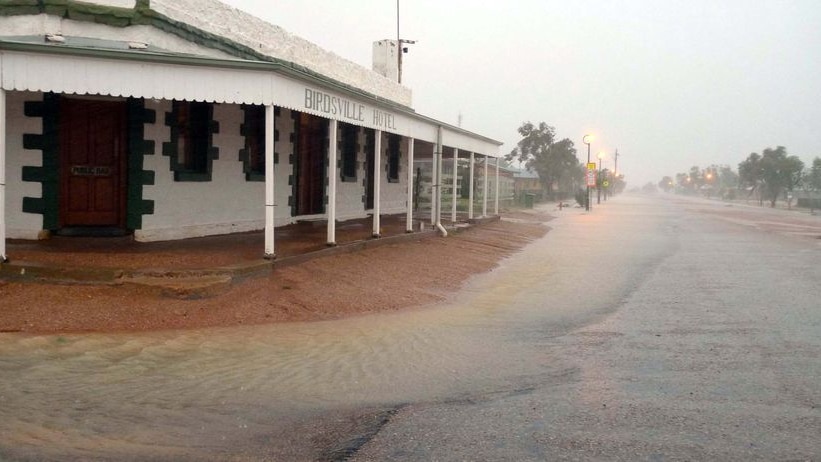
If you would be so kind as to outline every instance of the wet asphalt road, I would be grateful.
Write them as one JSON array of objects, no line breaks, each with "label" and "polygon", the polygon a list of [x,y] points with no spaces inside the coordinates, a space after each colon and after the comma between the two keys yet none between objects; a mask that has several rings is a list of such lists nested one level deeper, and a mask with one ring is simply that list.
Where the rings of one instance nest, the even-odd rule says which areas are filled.
[{"label": "wet asphalt road", "polygon": [[437,306],[337,321],[193,331],[100,335],[35,336],[12,334],[0,335],[0,461],[296,461],[319,460],[387,461],[698,460],[821,460],[821,217],[670,196],[624,196],[600,204],[589,213],[574,208],[559,212],[550,232],[488,273],[475,277],[447,302]]},{"label": "wet asphalt road", "polygon": [[351,460],[651,460],[821,460],[821,218],[785,212],[711,202],[624,196],[597,207],[589,214],[572,211],[553,222],[554,230],[484,283],[518,272],[527,260],[544,259],[544,267],[533,289],[523,288],[512,304],[532,307],[511,310],[529,321],[510,331],[505,341],[519,349],[517,375],[501,385],[445,400],[402,404],[380,421],[380,427],[363,437]]}]

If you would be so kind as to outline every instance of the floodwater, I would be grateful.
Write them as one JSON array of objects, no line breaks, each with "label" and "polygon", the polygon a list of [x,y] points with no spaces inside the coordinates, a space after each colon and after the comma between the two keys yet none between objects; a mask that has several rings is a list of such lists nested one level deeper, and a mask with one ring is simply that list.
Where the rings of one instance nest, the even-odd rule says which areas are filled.
[{"label": "floodwater", "polygon": [[[673,226],[663,212],[636,215],[625,206],[623,214],[611,209],[605,234],[600,215],[571,209],[549,224],[553,230],[490,273],[476,277],[447,303],[408,312],[328,322],[134,334],[40,336],[0,334],[0,460],[79,460],[231,458],[239,449],[251,459],[272,454],[273,435],[286,435],[308,419],[336,410],[397,407],[405,403],[434,402],[519,387],[548,374],[562,374],[563,365],[539,347],[539,342],[600,318],[613,310],[654,265],[674,250]],[[635,201],[634,207],[659,208],[655,202],[624,198]]]}]

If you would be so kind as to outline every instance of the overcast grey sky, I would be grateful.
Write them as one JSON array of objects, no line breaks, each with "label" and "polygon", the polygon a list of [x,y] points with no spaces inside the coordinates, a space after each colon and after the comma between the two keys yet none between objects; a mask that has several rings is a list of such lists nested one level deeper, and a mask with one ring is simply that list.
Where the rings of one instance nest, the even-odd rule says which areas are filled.
[{"label": "overcast grey sky", "polygon": [[[814,0],[795,1],[689,0],[685,1],[613,0],[400,0],[400,31],[402,38],[418,40],[403,61],[403,82],[413,90],[414,108],[420,113],[456,125],[461,112],[463,128],[503,141],[502,153],[511,151],[519,139],[516,130],[524,121],[546,122],[556,128],[558,137],[572,139],[583,162],[587,154],[582,138],[587,132],[597,135],[591,149],[592,157],[603,150],[612,169],[612,151],[619,149],[619,169],[632,187],[689,169],[692,165],[728,164],[735,168],[748,154],[781,144],[808,163],[821,152],[821,2]],[[396,37],[396,0],[223,0],[370,69],[372,41]]]}]

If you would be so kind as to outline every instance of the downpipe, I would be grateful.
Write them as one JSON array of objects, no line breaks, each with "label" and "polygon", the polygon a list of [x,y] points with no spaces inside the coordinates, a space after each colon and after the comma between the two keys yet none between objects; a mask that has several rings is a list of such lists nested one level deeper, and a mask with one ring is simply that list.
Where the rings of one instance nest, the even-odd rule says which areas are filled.
[{"label": "downpipe", "polygon": [[447,237],[448,235],[448,233],[441,223],[437,222],[436,226],[442,237]]}]

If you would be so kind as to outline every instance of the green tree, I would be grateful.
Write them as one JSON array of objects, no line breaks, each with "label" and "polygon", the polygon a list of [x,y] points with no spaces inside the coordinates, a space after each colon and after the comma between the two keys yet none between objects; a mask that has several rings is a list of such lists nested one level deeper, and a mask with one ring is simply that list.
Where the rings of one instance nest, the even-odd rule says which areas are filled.
[{"label": "green tree", "polygon": [[748,197],[760,189],[761,184],[763,180],[763,172],[761,164],[761,156],[757,153],[753,152],[743,161],[738,165],[739,181],[739,188],[745,188],[749,189]]},{"label": "green tree", "polygon": [[688,173],[676,173],[676,184],[678,188],[678,191],[688,194],[692,191],[692,186],[693,188],[692,182]]},{"label": "green tree", "polygon": [[544,188],[551,199],[555,198],[555,191],[567,192],[573,190],[574,183],[578,181],[579,164],[573,142],[566,138],[559,141],[555,141],[555,128],[543,122],[536,126],[530,122],[525,122],[517,131],[522,137],[515,148],[506,156],[507,160],[517,160],[530,170],[536,171]]},{"label": "green tree", "polygon": [[797,156],[788,156],[785,147],[779,145],[776,149],[766,148],[760,156],[756,153],[752,153],[746,160],[739,164],[739,174],[744,184],[751,185],[755,188],[760,187],[762,201],[766,199],[770,201],[770,206],[774,208],[779,195],[786,191],[792,191],[800,182],[804,164]]},{"label": "green tree", "polygon": [[706,168],[701,171],[701,176],[703,185],[702,189],[705,191],[708,198],[713,194],[720,190],[719,168],[715,165]]},{"label": "green tree", "polygon": [[676,176],[676,182],[679,188],[679,190],[685,194],[694,194],[698,191],[699,187],[702,183],[702,176],[701,169],[697,166],[692,166],[689,172],[679,173]]},{"label": "green tree", "polygon": [[739,184],[739,178],[737,173],[728,165],[724,165],[719,168],[718,179],[719,193],[723,199],[728,199],[733,200],[736,196],[736,190]]},{"label": "green tree", "polygon": [[737,173],[728,165],[720,166],[719,173],[719,181],[722,188],[729,189],[738,187],[739,177]]},{"label": "green tree", "polygon": [[821,191],[821,157],[816,157],[813,161],[811,167],[807,173],[807,182],[809,187],[814,191]]},{"label": "green tree", "polygon": [[626,184],[624,174],[616,174],[612,180],[611,189],[613,194],[619,194],[623,192],[626,187]]},{"label": "green tree", "polygon": [[700,167],[696,166],[692,166],[689,172],[690,183],[695,190],[698,190],[704,183],[704,173]]},{"label": "green tree", "polygon": [[670,192],[670,191],[673,187],[674,186],[672,178],[669,176],[664,176],[659,182],[658,184],[659,188],[665,192]]},{"label": "green tree", "polygon": [[807,203],[812,214],[820,201],[816,192],[821,191],[821,157],[817,157],[813,160],[811,168],[805,170],[802,179],[802,189],[806,192]]}]

